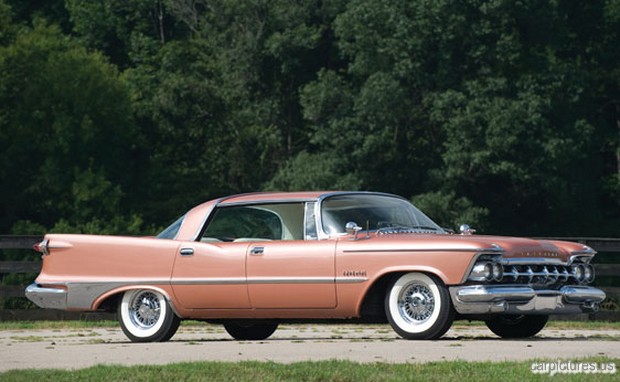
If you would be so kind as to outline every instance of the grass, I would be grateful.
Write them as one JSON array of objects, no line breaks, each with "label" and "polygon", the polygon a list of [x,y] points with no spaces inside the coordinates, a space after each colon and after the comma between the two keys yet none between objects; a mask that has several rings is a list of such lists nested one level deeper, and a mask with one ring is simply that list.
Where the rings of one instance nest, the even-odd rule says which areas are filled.
[{"label": "grass", "polygon": [[118,328],[119,326],[118,322],[114,321],[97,321],[75,320],[70,320],[66,321],[12,321],[0,322],[0,330],[22,330],[45,329],[52,330],[59,329],[78,329],[101,328]]},{"label": "grass", "polygon": [[[159,366],[98,366],[77,370],[19,370],[0,373],[0,381],[8,381],[129,381],[173,380],[178,381],[253,381],[335,381],[339,382],[380,381],[473,381],[477,382],[494,380],[511,381],[548,381],[551,377],[547,374],[534,374],[531,370],[533,361],[511,362],[481,362],[447,361],[424,363],[401,364],[373,363],[365,364],[346,361],[333,360],[317,362],[300,362],[288,364],[249,361],[239,362],[204,362],[182,363]],[[615,374],[564,374],[554,376],[563,381],[581,381],[586,378],[590,381],[600,381],[617,380],[619,372]],[[620,367],[620,359],[598,357],[571,361],[601,364],[614,364]]]}]

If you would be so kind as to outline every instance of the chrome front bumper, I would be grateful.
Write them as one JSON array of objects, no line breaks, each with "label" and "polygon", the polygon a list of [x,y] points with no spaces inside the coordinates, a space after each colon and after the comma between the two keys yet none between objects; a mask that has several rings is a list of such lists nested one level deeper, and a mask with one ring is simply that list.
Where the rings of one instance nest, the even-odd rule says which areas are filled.
[{"label": "chrome front bumper", "polygon": [[65,310],[67,307],[67,297],[68,293],[67,289],[59,288],[48,288],[42,287],[35,283],[33,283],[26,288],[25,293],[27,298],[41,308],[45,308]]},{"label": "chrome front bumper", "polygon": [[456,311],[461,314],[490,314],[494,313],[515,314],[575,314],[593,312],[597,311],[599,304],[607,297],[602,290],[593,287],[583,286],[563,286],[559,290],[545,289],[535,289],[531,287],[522,285],[471,285],[469,286],[454,286],[449,288],[452,301]]}]

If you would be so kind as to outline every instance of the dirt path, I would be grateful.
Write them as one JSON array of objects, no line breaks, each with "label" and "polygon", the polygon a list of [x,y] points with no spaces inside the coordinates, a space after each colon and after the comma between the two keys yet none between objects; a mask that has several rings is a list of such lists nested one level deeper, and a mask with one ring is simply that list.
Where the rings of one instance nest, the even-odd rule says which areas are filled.
[{"label": "dirt path", "polygon": [[0,371],[30,368],[59,368],[70,369],[83,368],[99,364],[135,365],[140,364],[162,364],[189,361],[238,361],[245,360],[272,361],[284,363],[311,360],[343,359],[359,362],[422,362],[459,359],[472,361],[489,360],[568,359],[601,355],[620,358],[620,330],[563,330],[545,329],[535,338],[524,340],[500,340],[484,327],[455,326],[439,341],[405,341],[396,336],[388,325],[282,325],[270,339],[263,341],[237,341],[230,338],[219,325],[182,325],[172,340],[166,343],[134,344],[129,342],[119,329],[109,328],[66,330],[0,331]]}]

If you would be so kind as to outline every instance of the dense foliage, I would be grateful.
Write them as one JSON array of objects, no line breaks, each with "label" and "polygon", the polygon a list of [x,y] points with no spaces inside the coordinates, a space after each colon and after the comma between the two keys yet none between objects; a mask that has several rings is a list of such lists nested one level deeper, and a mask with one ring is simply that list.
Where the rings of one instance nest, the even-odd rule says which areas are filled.
[{"label": "dense foliage", "polygon": [[50,0],[44,1],[0,0],[0,232],[37,233],[45,231],[150,234],[196,203],[225,194],[260,190],[353,189],[392,192],[411,199],[442,225],[453,227],[466,221],[485,233],[620,236],[620,0],[336,0],[332,1],[240,0]]}]

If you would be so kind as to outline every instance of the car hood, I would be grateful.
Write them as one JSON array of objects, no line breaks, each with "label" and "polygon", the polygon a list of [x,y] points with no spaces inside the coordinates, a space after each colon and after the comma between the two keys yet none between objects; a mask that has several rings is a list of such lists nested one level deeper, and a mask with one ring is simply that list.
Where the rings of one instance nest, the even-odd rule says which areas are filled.
[{"label": "car hood", "polygon": [[367,236],[360,234],[355,241],[350,237],[340,242],[341,250],[344,246],[350,250],[355,250],[382,251],[388,252],[395,251],[426,251],[433,252],[440,251],[501,253],[503,258],[555,258],[567,263],[571,256],[578,253],[595,253],[592,249],[582,244],[562,241],[514,237],[477,235],[399,234],[376,235],[372,233]]}]

